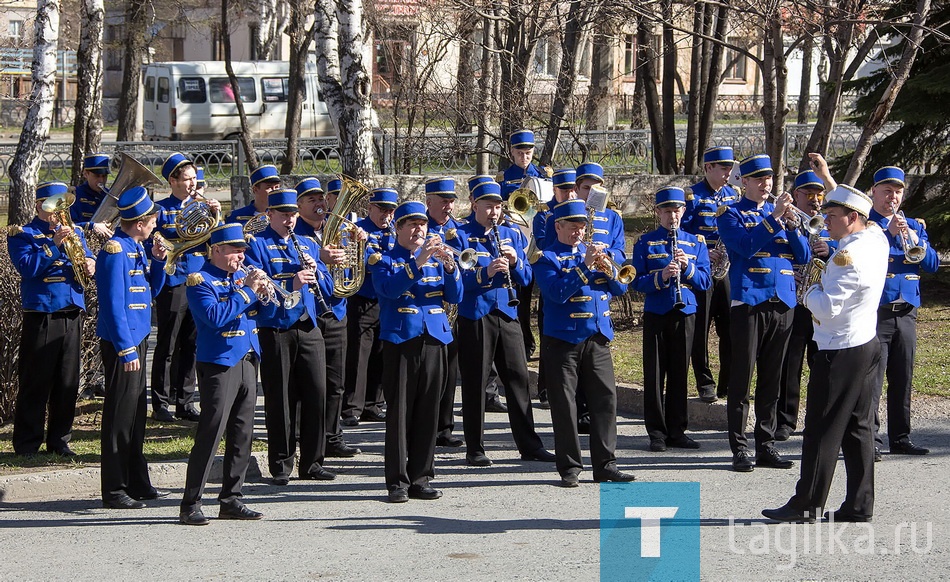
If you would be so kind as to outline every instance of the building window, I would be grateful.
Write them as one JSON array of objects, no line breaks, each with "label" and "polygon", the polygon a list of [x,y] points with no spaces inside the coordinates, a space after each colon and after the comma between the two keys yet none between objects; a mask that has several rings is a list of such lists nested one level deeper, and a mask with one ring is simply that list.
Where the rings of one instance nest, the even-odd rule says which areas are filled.
[{"label": "building window", "polygon": [[[724,54],[725,62],[724,78],[726,81],[741,82],[745,82],[747,73],[747,57],[744,53],[731,49],[727,49]],[[729,38],[727,43],[735,46],[739,40],[735,38]]]},{"label": "building window", "polygon": [[554,37],[549,36],[539,39],[535,49],[534,66],[534,71],[537,75],[544,76],[556,76],[558,72],[558,68],[559,46]]},{"label": "building window", "polygon": [[10,39],[17,43],[23,40],[23,28],[24,22],[21,20],[10,20],[8,23],[8,35]]},{"label": "building window", "polygon": [[581,42],[580,53],[580,60],[578,64],[578,74],[583,77],[590,77],[592,70],[592,60],[593,44],[592,40],[588,37]]},{"label": "building window", "polygon": [[104,48],[105,68],[108,70],[121,71],[123,67],[125,29],[125,25],[106,25],[104,33]]},{"label": "building window", "polygon": [[624,67],[623,71],[625,76],[634,76],[636,71],[636,49],[635,34],[624,34]]}]

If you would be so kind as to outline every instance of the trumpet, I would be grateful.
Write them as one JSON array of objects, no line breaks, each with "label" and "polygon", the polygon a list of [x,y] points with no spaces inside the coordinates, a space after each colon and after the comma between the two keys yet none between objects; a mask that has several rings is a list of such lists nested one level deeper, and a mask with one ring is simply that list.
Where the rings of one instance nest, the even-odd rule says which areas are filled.
[{"label": "trumpet", "polygon": [[[900,231],[899,240],[907,262],[914,264],[920,263],[925,258],[926,252],[926,248],[918,242],[914,243],[909,235],[909,227],[906,227]],[[892,216],[899,216],[906,223],[906,218],[903,211],[898,211],[898,206],[895,200],[891,205]]]},{"label": "trumpet", "polygon": [[[444,243],[440,243],[440,251],[444,252],[448,255],[452,256],[462,270],[469,270],[473,268],[477,265],[477,254],[475,250],[470,248],[460,251]],[[428,237],[431,239],[442,239],[437,235]]]},{"label": "trumpet", "polygon": [[279,304],[288,310],[293,308],[301,301],[301,295],[299,291],[290,292],[285,289],[277,282],[268,276],[266,272],[252,265],[248,265],[242,262],[240,266],[248,275],[256,273],[256,276],[264,280],[264,286],[258,293],[258,298],[262,305]]},{"label": "trumpet", "polygon": [[597,270],[602,271],[613,279],[625,285],[632,283],[636,275],[636,269],[631,265],[621,265],[615,260],[609,250],[604,249],[602,256],[595,264]]},{"label": "trumpet", "polygon": [[[824,227],[824,220],[821,214],[814,215],[813,217],[793,204],[789,204],[788,208],[793,211],[801,225],[808,235],[820,235]],[[775,203],[777,196],[770,194],[771,201]]]}]

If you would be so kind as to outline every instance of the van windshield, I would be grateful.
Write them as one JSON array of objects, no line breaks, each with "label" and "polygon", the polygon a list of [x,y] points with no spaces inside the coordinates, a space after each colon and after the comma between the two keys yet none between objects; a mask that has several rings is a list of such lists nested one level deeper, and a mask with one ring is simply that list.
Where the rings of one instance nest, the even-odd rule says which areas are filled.
[{"label": "van windshield", "polygon": [[[232,103],[235,101],[232,87],[227,77],[209,78],[209,85],[211,100],[212,103]],[[257,100],[256,95],[256,86],[253,78],[247,77],[237,77],[239,92],[244,103],[254,102]]]}]

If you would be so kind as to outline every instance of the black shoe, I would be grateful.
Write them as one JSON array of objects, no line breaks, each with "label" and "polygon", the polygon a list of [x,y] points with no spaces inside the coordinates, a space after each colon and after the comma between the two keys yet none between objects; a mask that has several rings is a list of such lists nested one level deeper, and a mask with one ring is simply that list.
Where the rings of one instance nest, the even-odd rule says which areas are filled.
[{"label": "black shoe", "polygon": [[182,411],[176,412],[175,418],[186,421],[191,422],[197,422],[200,417],[200,413],[196,410],[192,408],[186,408]]},{"label": "black shoe", "polygon": [[179,520],[181,524],[186,525],[200,526],[209,524],[209,520],[203,513],[201,509],[195,509],[189,512],[187,511],[181,511],[179,515]]},{"label": "black shoe", "polygon": [[275,476],[272,480],[272,484],[276,486],[287,486],[289,483],[289,477],[285,476]]},{"label": "black shoe", "polygon": [[369,422],[382,422],[386,420],[386,413],[382,411],[378,412],[370,410],[364,410],[359,418],[360,421]]},{"label": "black shoe", "polygon": [[825,512],[822,518],[826,521],[856,523],[863,523],[872,521],[872,517],[868,516],[851,514],[843,512],[840,510],[832,512]]},{"label": "black shoe", "polygon": [[464,445],[464,440],[460,438],[450,435],[446,436],[441,436],[437,437],[436,444],[438,446],[455,448],[460,447]]},{"label": "black shoe", "polygon": [[790,437],[793,431],[790,427],[783,426],[776,429],[774,435],[774,441],[787,441]]},{"label": "black shoe", "polygon": [[482,467],[487,467],[492,465],[491,459],[487,457],[484,453],[474,453],[472,454],[466,454],[466,460],[467,464],[471,466]]},{"label": "black shoe", "polygon": [[754,469],[754,464],[751,455],[745,450],[740,450],[734,454],[732,462],[732,469],[737,472],[752,472]]},{"label": "black shoe", "polygon": [[442,497],[442,492],[429,486],[423,486],[411,485],[408,490],[408,496],[409,498],[425,500],[434,500]]},{"label": "black shoe", "polygon": [[142,501],[145,500],[153,500],[166,497],[170,495],[170,491],[154,488],[149,492],[148,492],[143,495],[139,495],[129,494],[133,499]]},{"label": "black shoe", "polygon": [[575,488],[579,486],[579,473],[570,472],[566,474],[561,476],[560,485],[561,487],[570,488]]},{"label": "black shoe", "polygon": [[717,388],[716,393],[717,398],[722,399],[727,399],[727,390],[725,389],[718,389]]},{"label": "black shoe", "polygon": [[779,452],[774,447],[767,447],[764,451],[759,454],[756,459],[756,466],[763,467],[781,469],[791,469],[794,465],[793,461],[782,458]]},{"label": "black shoe", "polygon": [[493,399],[486,402],[485,409],[485,413],[507,413],[508,409],[507,405],[499,399]]},{"label": "black shoe", "polygon": [[689,449],[700,449],[700,444],[691,438],[685,435],[679,437],[666,439],[666,445],[676,448]]},{"label": "black shoe", "polygon": [[650,438],[649,450],[653,452],[663,452],[667,451],[667,446],[665,438]]},{"label": "black shoe", "polygon": [[880,447],[875,447],[874,450],[874,457],[873,455],[874,462],[880,462],[883,460],[883,456],[882,451]]},{"label": "black shoe", "polygon": [[710,386],[706,387],[702,387],[698,388],[699,397],[702,402],[709,403],[715,402],[717,399],[716,390],[715,386]]},{"label": "black shoe", "polygon": [[397,488],[392,490],[388,494],[388,501],[391,503],[403,503],[408,501],[409,497],[406,489],[402,488]]},{"label": "black shoe", "polygon": [[325,457],[336,457],[347,458],[355,456],[362,453],[360,448],[349,446],[344,443],[337,443],[333,444],[328,444],[326,448]]},{"label": "black shoe", "polygon": [[64,446],[54,448],[48,451],[56,455],[67,458],[76,457],[78,453],[76,453],[67,446],[69,445],[62,445]]},{"label": "black shoe", "polygon": [[813,511],[805,511],[792,508],[787,504],[779,508],[762,510],[761,514],[767,518],[775,521],[797,523],[814,523],[816,520],[816,513]]},{"label": "black shoe", "polygon": [[108,499],[103,499],[103,507],[113,509],[141,509],[147,505],[140,501],[133,499],[125,493],[121,493],[115,497]]},{"label": "black shoe", "polygon": [[556,455],[543,448],[527,453],[521,453],[521,460],[531,461],[552,462],[556,462]]},{"label": "black shoe", "polygon": [[304,480],[322,480],[327,481],[336,479],[337,475],[334,473],[322,467],[318,467],[310,470],[308,473],[300,475],[300,478]]},{"label": "black shoe", "polygon": [[153,410],[152,414],[152,418],[156,421],[161,422],[174,422],[174,417],[168,409],[162,408],[161,409]]},{"label": "black shoe", "polygon": [[341,420],[341,425],[345,427],[355,427],[359,425],[360,420],[356,417],[346,417]]},{"label": "black shoe", "polygon": [[631,482],[636,479],[634,475],[628,473],[624,473],[614,468],[610,469],[606,469],[593,475],[593,480],[598,483],[603,482]]},{"label": "black shoe", "polygon": [[242,503],[238,504],[229,503],[227,504],[221,503],[218,519],[243,520],[258,520],[264,517],[263,513],[251,510]]},{"label": "black shoe", "polygon": [[914,455],[916,456],[929,454],[929,449],[915,445],[910,439],[897,442],[890,445],[890,454],[895,454]]}]

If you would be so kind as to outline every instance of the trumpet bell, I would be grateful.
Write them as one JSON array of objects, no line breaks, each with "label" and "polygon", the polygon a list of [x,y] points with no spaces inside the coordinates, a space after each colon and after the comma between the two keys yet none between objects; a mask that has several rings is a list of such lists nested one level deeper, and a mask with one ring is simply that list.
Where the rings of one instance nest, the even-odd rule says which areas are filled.
[{"label": "trumpet bell", "polygon": [[910,263],[916,264],[922,262],[925,257],[926,253],[925,247],[919,245],[908,247],[905,251],[905,259]]},{"label": "trumpet bell", "polygon": [[44,200],[41,206],[42,210],[49,213],[53,213],[63,211],[72,206],[75,201],[75,195],[69,192],[64,193],[51,196]]},{"label": "trumpet bell", "polygon": [[636,276],[636,269],[631,265],[623,265],[617,272],[615,277],[617,281],[623,284],[628,285],[633,282]]},{"label": "trumpet bell", "polygon": [[473,249],[466,249],[458,254],[458,262],[461,269],[468,270],[473,269],[476,265],[478,260],[476,251]]}]

